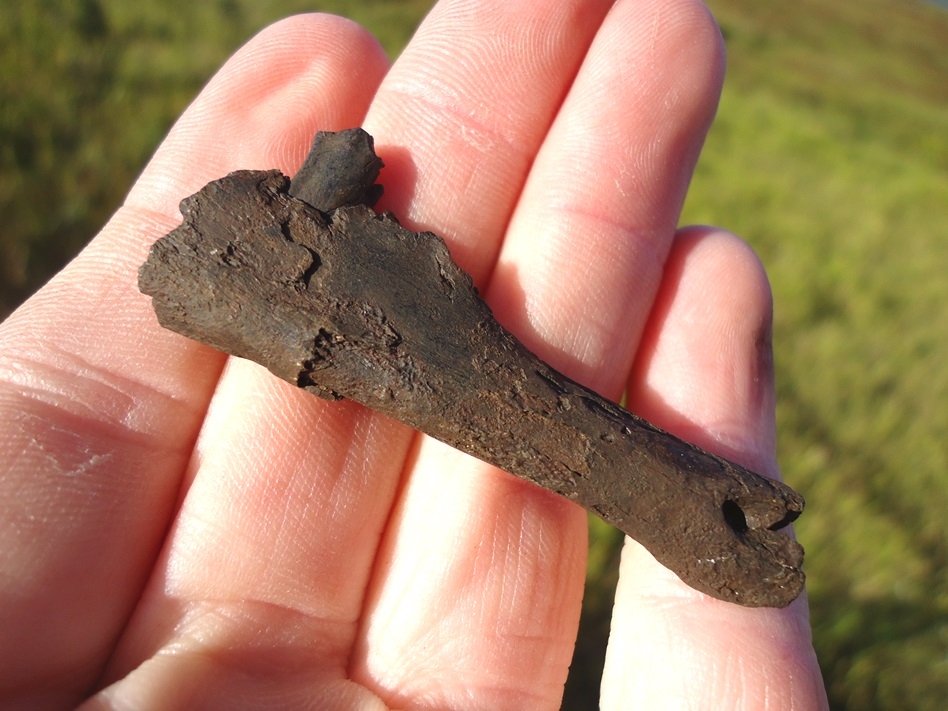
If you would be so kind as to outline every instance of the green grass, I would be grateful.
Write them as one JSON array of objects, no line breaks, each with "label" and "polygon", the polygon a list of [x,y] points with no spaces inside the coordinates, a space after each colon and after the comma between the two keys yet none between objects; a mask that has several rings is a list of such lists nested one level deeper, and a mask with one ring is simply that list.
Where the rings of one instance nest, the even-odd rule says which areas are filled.
[{"label": "green grass", "polygon": [[[906,0],[761,2],[757,0],[710,0],[729,47],[729,74],[719,115],[699,165],[682,221],[724,225],[747,239],[762,256],[774,286],[780,460],[788,482],[807,496],[808,510],[796,527],[806,551],[815,641],[835,710],[942,709],[948,694],[948,370],[948,328],[948,51],[948,12]],[[371,28],[394,57],[430,5],[428,0],[292,1],[36,0],[0,5],[0,233],[0,317],[36,288],[86,241],[111,213],[173,120],[225,58],[257,30],[283,15],[316,8],[345,14]],[[587,709],[596,698],[621,538],[612,530],[593,521],[586,604],[564,708]]]}]

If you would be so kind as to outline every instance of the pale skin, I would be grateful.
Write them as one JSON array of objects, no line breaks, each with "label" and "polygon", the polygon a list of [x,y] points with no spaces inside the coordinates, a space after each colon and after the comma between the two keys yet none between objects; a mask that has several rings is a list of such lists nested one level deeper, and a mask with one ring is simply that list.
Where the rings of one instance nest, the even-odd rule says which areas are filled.
[{"label": "pale skin", "polygon": [[[582,509],[349,402],[329,403],[292,388],[254,364],[230,358],[160,328],[135,279],[150,244],[179,223],[178,201],[235,168],[297,170],[316,130],[365,126],[385,163],[383,203],[407,225],[440,233],[506,327],[555,367],[611,398],[627,391],[630,408],[675,433],[765,474],[777,476],[768,283],[758,259],[738,238],[715,228],[675,229],[692,170],[716,107],[724,70],[723,45],[710,14],[694,0],[447,0],[440,2],[393,68],[371,36],[350,22],[326,15],[296,16],[264,31],[234,56],[177,123],[116,215],[80,256],[0,327],[0,705],[4,709],[315,709],[557,709],[573,651],[585,574],[586,518]],[[633,541],[626,541],[602,688],[602,706],[611,709],[819,709],[827,706],[802,597],[784,610],[743,608],[691,591]]]}]

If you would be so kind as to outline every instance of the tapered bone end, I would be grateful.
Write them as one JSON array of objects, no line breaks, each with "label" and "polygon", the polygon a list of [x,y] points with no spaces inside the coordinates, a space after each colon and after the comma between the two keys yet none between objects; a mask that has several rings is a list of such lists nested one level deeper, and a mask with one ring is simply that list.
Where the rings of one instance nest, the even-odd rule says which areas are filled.
[{"label": "tapered bone end", "polygon": [[805,575],[803,571],[804,549],[791,536],[786,527],[800,515],[804,508],[804,500],[799,494],[781,483],[764,479],[739,469],[743,478],[748,475],[756,477],[755,486],[738,490],[734,496],[726,496],[719,506],[716,519],[709,511],[704,518],[717,523],[711,535],[691,538],[691,557],[677,559],[675,572],[689,585],[716,598],[751,607],[786,607],[802,593],[805,583]]},{"label": "tapered bone end", "polygon": [[786,607],[802,593],[805,583],[805,575],[802,569],[804,554],[803,547],[783,533],[752,529],[745,533],[740,544],[720,557],[703,557],[696,559],[693,567],[679,571],[679,577],[692,587],[719,599],[751,607]]}]

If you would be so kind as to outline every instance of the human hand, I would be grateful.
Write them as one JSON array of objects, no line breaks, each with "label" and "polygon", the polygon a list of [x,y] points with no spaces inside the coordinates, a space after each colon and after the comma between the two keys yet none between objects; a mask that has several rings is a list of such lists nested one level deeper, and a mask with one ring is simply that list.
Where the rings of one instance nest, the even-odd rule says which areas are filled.
[{"label": "human hand", "polygon": [[[631,409],[693,442],[775,476],[769,289],[758,260],[739,240],[711,227],[676,230],[679,209],[720,89],[724,56],[714,22],[695,0],[445,1],[438,5],[392,70],[375,42],[348,21],[321,15],[292,18],[263,32],[228,63],[176,125],[116,216],[77,259],[0,327],[0,706],[7,708],[66,708],[89,698],[86,708],[557,708],[575,640],[585,568],[586,518],[582,509],[349,402],[326,403],[283,383],[254,364],[224,356],[159,328],[147,298],[136,292],[136,273],[152,242],[179,223],[178,200],[233,169],[278,167],[290,175],[300,165],[315,131],[365,125],[385,163],[383,203],[406,225],[442,234],[505,326],[557,369],[612,398],[627,390]],[[740,608],[693,592],[631,540],[624,551],[601,701],[608,708],[817,708],[826,705],[802,599],[784,610]]]}]

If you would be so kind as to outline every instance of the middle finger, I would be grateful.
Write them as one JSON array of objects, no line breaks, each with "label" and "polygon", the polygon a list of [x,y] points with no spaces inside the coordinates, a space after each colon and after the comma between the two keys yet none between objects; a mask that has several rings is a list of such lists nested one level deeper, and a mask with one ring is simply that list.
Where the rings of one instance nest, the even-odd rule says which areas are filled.
[{"label": "middle finger", "polygon": [[[427,200],[417,205],[417,192],[405,195],[407,207],[455,233],[448,244],[482,284],[490,271],[486,293],[500,320],[566,373],[614,396],[621,390],[658,280],[693,164],[716,103],[721,73],[719,36],[709,15],[696,0],[619,2],[570,56],[582,56],[580,69],[566,61],[557,71],[562,85],[539,102],[524,85],[503,82],[530,61],[510,53],[515,43],[497,38],[494,57],[472,59],[481,75],[465,77],[470,87],[464,100],[475,104],[484,94],[495,104],[460,112],[457,96],[440,127],[408,149],[425,160]],[[541,705],[557,703],[572,649],[581,594],[586,520],[578,508],[426,438],[421,442],[388,531],[366,614],[365,638],[357,656],[356,675],[396,705],[420,697],[444,706],[476,685],[490,708],[542,699]],[[518,129],[511,121],[531,119],[513,139],[470,145],[461,115],[495,126],[493,135]],[[503,108],[519,106],[523,96],[540,104],[510,118]],[[503,192],[486,199],[471,184],[503,186]],[[462,166],[458,169],[436,148],[449,145]],[[370,120],[387,105],[384,95],[374,102]],[[443,177],[456,172],[469,178],[456,185]],[[436,189],[448,198],[440,205],[433,199]],[[411,63],[395,69],[411,72]]]}]

